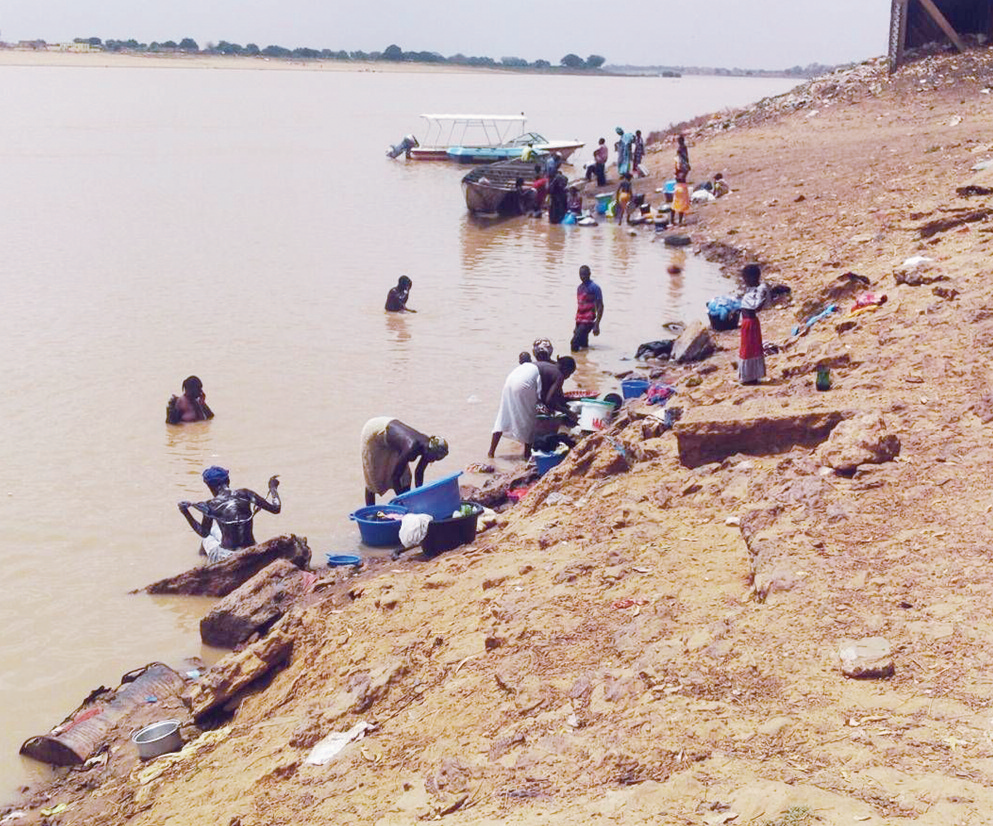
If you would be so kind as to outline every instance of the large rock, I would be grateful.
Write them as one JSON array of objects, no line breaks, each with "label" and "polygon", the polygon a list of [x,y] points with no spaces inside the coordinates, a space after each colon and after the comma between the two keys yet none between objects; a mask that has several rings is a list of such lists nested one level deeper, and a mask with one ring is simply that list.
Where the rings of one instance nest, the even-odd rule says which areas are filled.
[{"label": "large rock", "polygon": [[277,620],[302,596],[310,591],[317,577],[313,574],[302,570],[287,559],[277,559],[241,586],[222,599],[200,622],[201,639],[206,644],[221,647],[233,648],[251,636],[254,632],[264,630]]},{"label": "large rock", "polygon": [[289,659],[292,652],[294,641],[291,630],[275,632],[243,650],[226,656],[219,661],[191,687],[187,699],[194,718],[199,719],[214,709],[225,704],[274,669],[282,667]]},{"label": "large rock", "polygon": [[818,450],[817,457],[822,464],[832,468],[839,474],[848,475],[853,474],[860,464],[880,464],[890,461],[899,454],[901,447],[900,439],[890,431],[880,412],[862,414],[841,423],[834,429],[829,438]]},{"label": "large rock", "polygon": [[839,655],[844,676],[857,679],[881,679],[893,676],[895,669],[892,653],[892,645],[883,637],[871,637],[858,640],[842,639],[839,646]]},{"label": "large rock", "polygon": [[815,447],[823,442],[846,416],[845,412],[836,410],[799,412],[792,414],[749,415],[737,407],[714,406],[705,408],[694,408],[687,417],[674,425],[680,460],[687,467],[693,468],[714,462],[719,462],[734,454],[771,455],[787,452],[796,446]]},{"label": "large rock", "polygon": [[172,594],[223,597],[231,593],[277,559],[286,559],[299,568],[308,568],[311,558],[311,552],[304,539],[292,535],[278,537],[242,550],[224,561],[194,568],[186,572],[149,585],[144,590],[150,594]]},{"label": "large rock", "polygon": [[709,329],[700,320],[690,323],[674,343],[672,350],[671,358],[679,363],[683,363],[702,360],[713,354],[716,349],[714,341]]}]

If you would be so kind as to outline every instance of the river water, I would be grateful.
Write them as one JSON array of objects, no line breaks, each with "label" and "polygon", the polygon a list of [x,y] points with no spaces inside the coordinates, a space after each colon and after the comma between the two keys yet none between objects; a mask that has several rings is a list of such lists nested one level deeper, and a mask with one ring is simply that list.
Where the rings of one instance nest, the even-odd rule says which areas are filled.
[{"label": "river water", "polygon": [[[129,596],[126,592],[195,564],[198,542],[176,509],[177,500],[207,498],[199,473],[212,463],[231,468],[233,484],[264,491],[268,476],[280,473],[284,512],[256,518],[258,538],[291,531],[307,537],[315,554],[355,549],[358,537],[346,514],[363,503],[357,437],[367,417],[390,414],[450,440],[452,454],[429,478],[484,458],[503,379],[535,337],[546,336],[567,352],[579,265],[589,263],[606,299],[603,333],[580,363],[579,385],[614,389],[600,376],[642,341],[660,337],[663,322],[702,314],[704,300],[727,287],[713,267],[690,258],[681,277],[666,276],[671,251],[616,227],[568,228],[522,218],[495,225],[468,219],[460,189],[461,167],[388,161],[385,146],[420,128],[420,111],[528,112],[530,129],[588,142],[576,159],[586,161],[601,134],[612,146],[614,125],[647,131],[699,114],[785,91],[791,83],[777,80],[541,77],[525,75],[167,69],[0,67],[0,278],[0,345],[5,392],[0,395],[0,545],[5,597],[0,607],[0,794],[45,772],[16,754],[21,741],[56,724],[96,685],[116,685],[121,675],[147,662],[204,654],[197,631],[207,600]],[[180,428],[163,424],[165,402],[191,372],[202,377],[216,420]],[[402,272],[414,279],[410,316],[384,314],[384,296]],[[519,448],[506,440],[500,448],[506,460]]]}]

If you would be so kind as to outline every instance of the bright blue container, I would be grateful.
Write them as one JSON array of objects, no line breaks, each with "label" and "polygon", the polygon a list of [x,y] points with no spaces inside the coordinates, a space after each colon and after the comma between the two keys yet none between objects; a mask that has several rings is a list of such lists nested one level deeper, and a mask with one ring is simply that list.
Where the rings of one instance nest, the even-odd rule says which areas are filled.
[{"label": "bright blue container", "polygon": [[532,455],[535,461],[539,477],[544,475],[550,470],[562,462],[568,454],[567,452],[551,453],[547,453],[539,451],[534,451]]},{"label": "bright blue container", "polygon": [[397,520],[374,520],[370,518],[379,512],[387,513],[404,514],[408,513],[408,508],[392,504],[390,505],[374,505],[361,508],[352,513],[349,518],[358,524],[362,541],[366,545],[377,547],[395,547],[401,544],[399,537],[401,522]]},{"label": "bright blue container", "polygon": [[458,481],[461,471],[409,491],[394,498],[391,504],[401,506],[411,513],[424,513],[429,514],[436,519],[448,519],[461,505],[461,497]]},{"label": "bright blue container", "polygon": [[638,398],[646,394],[651,383],[649,380],[641,379],[628,379],[621,382],[623,397],[626,399]]}]

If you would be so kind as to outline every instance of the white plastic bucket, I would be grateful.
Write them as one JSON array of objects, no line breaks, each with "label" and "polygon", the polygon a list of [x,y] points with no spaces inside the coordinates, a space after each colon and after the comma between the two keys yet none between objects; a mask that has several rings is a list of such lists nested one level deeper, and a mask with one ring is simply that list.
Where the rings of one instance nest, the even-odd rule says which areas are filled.
[{"label": "white plastic bucket", "polygon": [[579,422],[579,428],[585,431],[603,430],[609,423],[615,410],[614,404],[597,400],[582,400]]}]

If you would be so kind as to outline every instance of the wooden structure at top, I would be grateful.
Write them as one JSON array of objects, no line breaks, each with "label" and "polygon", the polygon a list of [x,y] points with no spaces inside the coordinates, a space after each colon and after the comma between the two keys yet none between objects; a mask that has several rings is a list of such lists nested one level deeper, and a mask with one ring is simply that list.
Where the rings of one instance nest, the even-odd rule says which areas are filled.
[{"label": "wooden structure at top", "polygon": [[894,71],[905,62],[906,51],[934,42],[949,40],[960,52],[965,50],[963,35],[981,35],[988,39],[993,38],[993,0],[892,0],[889,58],[890,72]]}]

